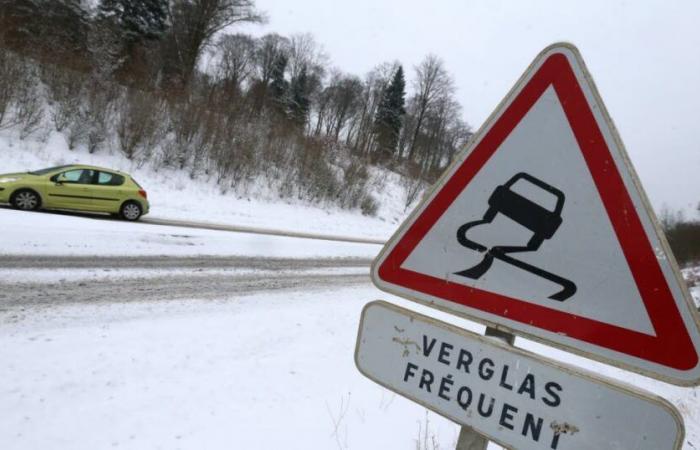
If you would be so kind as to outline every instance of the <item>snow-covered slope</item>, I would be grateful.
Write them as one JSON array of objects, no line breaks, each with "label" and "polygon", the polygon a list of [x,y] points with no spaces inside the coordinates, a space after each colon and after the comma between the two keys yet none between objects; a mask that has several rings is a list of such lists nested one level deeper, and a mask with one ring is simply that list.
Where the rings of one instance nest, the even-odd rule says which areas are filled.
[{"label": "snow-covered slope", "polygon": [[76,163],[96,165],[121,170],[129,173],[147,190],[152,207],[151,217],[200,221],[299,231],[384,239],[390,236],[410,210],[405,208],[405,194],[396,174],[373,168],[372,195],[380,205],[376,217],[365,216],[358,210],[345,210],[333,205],[317,205],[303,199],[282,199],[262,181],[247,187],[246,192],[223,192],[214,180],[201,177],[192,180],[187,172],[166,168],[156,169],[149,163],[141,164],[128,160],[116,150],[102,149],[91,155],[82,146],[70,151],[63,135],[56,132],[47,133],[43,136],[38,135],[22,140],[11,130],[0,131],[0,173],[32,170],[55,165]]}]

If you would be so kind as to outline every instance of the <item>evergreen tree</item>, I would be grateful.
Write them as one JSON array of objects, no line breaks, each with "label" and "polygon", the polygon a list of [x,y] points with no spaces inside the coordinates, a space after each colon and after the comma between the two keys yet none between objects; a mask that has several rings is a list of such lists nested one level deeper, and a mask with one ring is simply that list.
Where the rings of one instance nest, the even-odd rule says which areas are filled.
[{"label": "evergreen tree", "polygon": [[393,156],[396,149],[403,120],[405,113],[405,80],[402,66],[399,65],[389,85],[385,90],[377,109],[374,126],[374,131],[376,135],[379,155],[379,159],[387,161]]},{"label": "evergreen tree", "polygon": [[290,89],[289,108],[288,106],[289,117],[295,124],[302,128],[306,125],[308,117],[310,105],[310,101],[308,92],[309,84],[309,79],[306,67],[303,67],[299,75],[292,79]]},{"label": "evergreen tree", "polygon": [[98,14],[100,18],[112,20],[120,29],[127,43],[131,44],[145,40],[158,38],[166,30],[167,22],[167,16],[168,0],[101,0]]},{"label": "evergreen tree", "polygon": [[275,57],[272,67],[270,78],[270,85],[269,94],[272,105],[275,110],[282,115],[286,115],[287,94],[288,94],[289,86],[287,81],[284,77],[288,60],[287,56],[283,54],[280,54]]}]

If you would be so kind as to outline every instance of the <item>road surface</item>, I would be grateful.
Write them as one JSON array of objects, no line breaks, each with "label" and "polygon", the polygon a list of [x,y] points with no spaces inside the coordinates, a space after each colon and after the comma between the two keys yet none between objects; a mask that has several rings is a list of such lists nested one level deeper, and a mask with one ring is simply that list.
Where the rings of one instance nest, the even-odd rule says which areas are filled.
[{"label": "road surface", "polygon": [[[228,298],[260,291],[273,291],[285,289],[302,290],[334,289],[347,286],[368,284],[370,260],[355,258],[295,259],[247,257],[163,257],[153,256],[131,257],[7,256],[0,259],[0,317],[4,315],[8,319],[19,319],[28,309],[43,308],[67,304],[102,303],[188,299],[215,299]],[[17,271],[24,271],[21,282],[17,282]],[[91,271],[89,276],[84,276],[87,270]]]}]

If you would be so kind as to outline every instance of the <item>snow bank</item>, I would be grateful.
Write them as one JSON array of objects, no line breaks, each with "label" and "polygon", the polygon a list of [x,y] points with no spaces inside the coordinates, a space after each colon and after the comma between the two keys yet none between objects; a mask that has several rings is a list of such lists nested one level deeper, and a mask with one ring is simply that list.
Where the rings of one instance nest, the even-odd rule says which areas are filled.
[{"label": "snow bank", "polygon": [[12,131],[0,131],[0,173],[31,170],[58,165],[77,163],[95,165],[121,170],[131,174],[148,192],[152,208],[150,217],[190,220],[330,234],[386,239],[392,234],[410,210],[405,210],[405,199],[398,175],[377,169],[372,170],[373,178],[371,193],[380,206],[376,217],[363,216],[359,210],[349,211],[331,205],[321,206],[312,204],[302,199],[281,199],[263,182],[251,185],[244,194],[234,192],[222,193],[222,189],[211,179],[191,179],[186,171],[163,168],[156,171],[148,164],[140,165],[123,157],[116,149],[99,151],[91,155],[83,147],[70,151],[63,135],[56,132],[48,133],[40,139],[35,136],[31,139],[20,140]]},{"label": "snow bank", "polygon": [[377,294],[370,286],[329,292],[288,292],[210,302],[168,302],[157,304],[122,304],[58,308],[46,316],[38,315],[24,322],[0,327],[0,372],[4,373],[0,394],[0,441],[6,450],[47,448],[94,449],[115,448],[142,449],[166,448],[241,449],[412,449],[425,427],[441,448],[454,448],[459,428],[432,413],[426,416],[424,408],[388,392],[361,376],[354,366],[353,351],[361,306]]},{"label": "snow bank", "polygon": [[306,258],[358,257],[363,258],[374,258],[381,249],[381,245],[348,243],[219,231],[191,229],[119,221],[106,217],[83,217],[58,213],[17,211],[7,208],[0,208],[0,223],[2,227],[2,236],[0,240],[0,254],[29,255],[135,256],[148,255],[182,256],[199,255],[225,255]]},{"label": "snow bank", "polygon": [[[0,330],[0,373],[4,373],[0,393],[0,441],[5,449],[63,448],[80,449],[110,448],[147,449],[157,448],[258,449],[424,449],[416,443],[426,437],[430,449],[454,449],[459,430],[456,425],[384,389],[360,375],[353,363],[353,352],[361,307],[368,301],[379,297],[380,292],[370,286],[306,292],[290,291],[208,301],[183,301],[67,306],[39,312],[18,323],[4,323]],[[697,448],[700,438],[700,402],[697,389],[672,386],[518,338],[515,345],[629,383],[669,399],[684,416],[686,429],[685,449]],[[392,296],[382,295],[387,300],[482,334],[485,327]]]}]

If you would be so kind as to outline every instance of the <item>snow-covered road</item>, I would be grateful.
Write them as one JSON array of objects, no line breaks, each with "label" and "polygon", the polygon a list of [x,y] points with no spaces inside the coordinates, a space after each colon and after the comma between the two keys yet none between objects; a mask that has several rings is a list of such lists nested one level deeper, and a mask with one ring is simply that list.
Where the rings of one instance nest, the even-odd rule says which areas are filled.
[{"label": "snow-covered road", "polygon": [[222,293],[222,297],[162,301],[102,302],[54,305],[50,308],[33,309],[19,320],[0,325],[0,372],[4,377],[0,389],[0,441],[4,450],[19,450],[45,448],[80,449],[126,448],[131,449],[232,449],[404,449],[413,448],[427,426],[429,435],[444,448],[454,445],[458,428],[445,419],[426,413],[422,407],[387,392],[358,374],[352,358],[359,313],[364,303],[377,295],[367,281],[352,286],[326,285],[295,286],[282,291],[247,294]]},{"label": "snow-covered road", "polygon": [[[380,246],[127,223],[58,214],[29,213],[0,209],[0,378],[0,450],[60,449],[278,449],[454,449],[459,427],[382,388],[360,375],[352,361],[360,309],[369,301],[381,298],[482,334],[483,326],[379,292],[369,283],[368,266]],[[686,426],[685,449],[699,448],[700,440],[700,404],[699,389],[675,387],[518,338],[515,345],[650,391],[671,401],[682,412]]]},{"label": "snow-covered road", "polygon": [[53,257],[7,257],[0,261],[0,320],[17,321],[35,313],[38,308],[52,308],[66,304],[87,304],[189,299],[196,298],[200,300],[244,295],[259,292],[295,289],[338,288],[369,283],[369,261],[357,259],[290,259],[198,257],[172,258],[142,257],[120,258]]},{"label": "snow-covered road", "polygon": [[[425,441],[430,449],[453,449],[459,427],[363,378],[353,364],[353,350],[361,308],[370,300],[381,298],[482,334],[484,327],[377,291],[366,280],[349,285],[327,284],[289,286],[279,291],[223,292],[215,298],[193,294],[191,298],[150,300],[112,301],[61,302],[0,312],[0,373],[4,376],[0,388],[0,440],[3,450],[25,450],[41,448],[84,449],[126,448],[131,449],[231,449],[422,449]],[[516,345],[634,385],[669,399],[682,412],[686,425],[686,449],[696,448],[700,438],[698,389],[675,387],[518,338]]]}]

